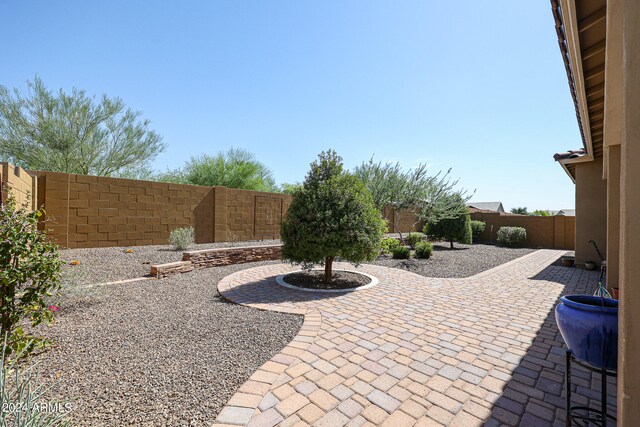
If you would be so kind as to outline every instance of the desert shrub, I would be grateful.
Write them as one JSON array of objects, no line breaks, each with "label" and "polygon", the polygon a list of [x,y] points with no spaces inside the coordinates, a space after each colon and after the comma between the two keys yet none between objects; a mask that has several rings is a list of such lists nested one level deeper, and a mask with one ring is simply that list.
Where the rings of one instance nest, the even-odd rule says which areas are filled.
[{"label": "desert shrub", "polygon": [[430,258],[431,254],[432,254],[433,248],[431,243],[425,241],[421,241],[416,244],[415,249],[415,257],[417,258],[426,259]]},{"label": "desert shrub", "polygon": [[397,239],[392,237],[388,237],[381,240],[381,252],[386,254],[391,253],[392,253],[393,249],[401,245],[400,241]]},{"label": "desert shrub", "polygon": [[522,227],[500,227],[497,234],[497,242],[500,246],[513,247],[522,247],[526,240],[527,236],[526,229]]},{"label": "desert shrub", "polygon": [[411,234],[410,232],[406,238],[406,243],[411,247],[409,248],[415,249],[417,243],[423,240],[425,234],[417,232],[412,232]]},{"label": "desert shrub", "polygon": [[484,231],[486,227],[486,223],[482,221],[472,220],[470,222],[472,233],[472,241],[475,242],[479,241],[481,235]]},{"label": "desert shrub", "polygon": [[189,247],[194,244],[195,240],[195,231],[193,227],[183,227],[181,228],[177,228],[171,231],[169,239],[169,243],[173,246],[175,250],[185,250]]},{"label": "desert shrub", "polygon": [[[26,357],[25,351],[32,345],[27,344],[16,354],[14,359],[9,360],[4,350],[0,355],[0,405],[3,409],[0,413],[0,426],[30,427],[35,426],[66,426],[70,425],[65,412],[69,412],[72,408],[70,403],[62,404],[56,404],[61,410],[57,412],[39,411],[39,404],[46,404],[42,400],[47,388],[40,383],[36,364],[27,365],[15,362]],[[4,342],[6,350],[8,343],[6,337]]]},{"label": "desert shrub", "polygon": [[402,245],[397,247],[392,250],[392,258],[397,259],[408,259],[410,256],[410,249],[407,247]]},{"label": "desert shrub", "polygon": [[44,348],[47,344],[45,339],[27,334],[20,324],[23,319],[28,319],[32,327],[49,322],[54,318],[54,311],[49,308],[46,299],[59,289],[62,263],[56,246],[46,239],[45,232],[38,229],[38,222],[43,213],[41,210],[31,211],[26,203],[19,207],[10,189],[6,188],[7,194],[5,202],[0,208],[0,336],[6,336],[4,351],[6,357],[28,356],[32,352]]},{"label": "desert shrub", "polygon": [[381,242],[387,228],[387,224],[373,202],[372,195],[360,180],[343,169],[342,159],[332,150],[320,154],[318,159],[310,165],[310,169],[301,187],[293,191],[292,200],[281,226],[282,253],[283,259],[293,263],[300,263],[305,269],[317,264],[325,266],[325,283],[330,282],[333,262],[336,257],[355,264],[360,262],[374,259],[379,255]]}]

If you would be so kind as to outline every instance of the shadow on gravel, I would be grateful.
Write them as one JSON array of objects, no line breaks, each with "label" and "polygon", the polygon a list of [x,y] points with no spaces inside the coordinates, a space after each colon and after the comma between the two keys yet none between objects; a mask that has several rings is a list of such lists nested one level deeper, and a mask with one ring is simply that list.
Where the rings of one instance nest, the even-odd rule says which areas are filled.
[{"label": "shadow on gravel", "polygon": [[464,251],[470,249],[466,247],[454,247],[454,248],[439,246],[433,246],[433,250],[436,251],[445,251],[443,252],[450,251]]},{"label": "shadow on gravel", "polygon": [[[564,425],[566,401],[565,372],[565,346],[555,320],[555,307],[559,301],[560,296],[549,312],[524,356],[514,370],[510,379],[495,401],[491,410],[491,417],[484,425],[491,426],[505,425],[532,426],[555,426]],[[561,296],[569,294],[591,294],[596,289],[598,276],[597,272],[567,267],[554,263],[530,279],[555,282],[563,285]],[[600,408],[600,375],[589,371],[576,364],[572,364],[572,404]],[[616,392],[615,379],[611,378],[607,385],[608,397],[608,411],[615,416]]]}]

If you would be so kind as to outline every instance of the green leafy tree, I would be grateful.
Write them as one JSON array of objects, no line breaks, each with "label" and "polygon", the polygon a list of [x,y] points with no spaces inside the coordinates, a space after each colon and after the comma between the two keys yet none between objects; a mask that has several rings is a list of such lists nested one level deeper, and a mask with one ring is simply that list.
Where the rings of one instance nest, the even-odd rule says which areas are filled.
[{"label": "green leafy tree", "polygon": [[403,238],[399,227],[401,215],[408,213],[415,214],[419,221],[429,222],[435,218],[457,216],[460,212],[451,210],[459,208],[457,204],[450,205],[447,196],[456,193],[463,197],[466,192],[453,190],[457,183],[449,178],[450,170],[443,174],[439,172],[435,175],[428,175],[428,168],[426,164],[420,164],[416,167],[405,171],[400,164],[376,162],[372,159],[355,168],[354,174],[362,181],[371,193],[375,204],[380,211],[384,211],[385,206],[391,206],[394,210],[394,216],[392,220],[393,229]]},{"label": "green leafy tree", "polygon": [[298,183],[282,183],[280,186],[280,190],[282,193],[291,195],[295,193],[295,191],[302,187],[302,184]]},{"label": "green leafy tree", "polygon": [[[454,249],[454,241],[461,243],[472,244],[472,235],[471,220],[464,199],[458,195],[455,194],[451,196],[452,202],[464,207],[465,212],[452,217],[441,217],[436,220],[429,223],[425,232],[430,236],[437,238],[444,239],[450,242],[450,247]],[[461,206],[458,211],[462,210]]]},{"label": "green leafy tree", "polygon": [[74,88],[68,93],[62,90],[55,93],[47,89],[41,79],[36,77],[33,82],[28,82],[29,93],[22,95],[17,88],[12,91],[0,85],[0,158],[28,169],[54,171],[90,175],[109,176],[129,170],[135,170],[146,167],[154,158],[166,148],[158,134],[149,128],[149,120],[141,119],[141,113],[126,108],[122,100],[118,98],[109,98],[104,94],[100,100],[87,96],[85,91]]},{"label": "green leafy tree", "polygon": [[529,215],[529,213],[526,207],[516,207],[518,208],[513,208],[511,209],[511,213],[516,214],[525,215]]},{"label": "green leafy tree", "polygon": [[536,210],[530,215],[537,216],[550,216],[550,212],[547,210]]},{"label": "green leafy tree", "polygon": [[53,318],[54,312],[46,303],[46,298],[60,288],[61,261],[56,246],[47,240],[44,232],[38,230],[38,223],[43,211],[29,211],[27,205],[18,207],[12,193],[8,192],[5,202],[0,208],[0,327],[2,336],[7,336],[5,352],[25,355],[46,345],[45,339],[27,335],[20,324],[22,319],[27,318],[34,327]]},{"label": "green leafy tree", "polygon": [[284,259],[296,263],[301,263],[304,268],[310,268],[315,265],[324,265],[325,269],[324,280],[328,284],[331,279],[333,261],[338,258],[354,263],[375,259],[380,252],[382,238],[386,229],[385,222],[374,204],[371,194],[360,180],[343,169],[342,159],[332,150],[320,154],[318,160],[313,162],[302,186],[294,192],[291,204],[284,218],[281,229],[282,253]]},{"label": "green leafy tree", "polygon": [[175,170],[170,170],[157,176],[157,179],[163,181],[208,186],[224,186],[232,188],[261,191],[278,191],[271,170],[257,160],[254,154],[245,150],[232,148],[214,156],[206,155],[194,156],[189,159],[183,168]]}]

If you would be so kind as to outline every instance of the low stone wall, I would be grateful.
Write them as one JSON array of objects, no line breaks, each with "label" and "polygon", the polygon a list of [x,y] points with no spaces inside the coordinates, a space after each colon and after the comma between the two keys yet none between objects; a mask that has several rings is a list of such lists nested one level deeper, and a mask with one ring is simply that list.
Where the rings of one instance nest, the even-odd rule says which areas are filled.
[{"label": "low stone wall", "polygon": [[150,275],[159,278],[191,271],[197,269],[214,267],[269,260],[281,260],[281,246],[277,245],[272,245],[268,246],[252,246],[209,249],[190,251],[184,252],[182,261],[151,266]]}]

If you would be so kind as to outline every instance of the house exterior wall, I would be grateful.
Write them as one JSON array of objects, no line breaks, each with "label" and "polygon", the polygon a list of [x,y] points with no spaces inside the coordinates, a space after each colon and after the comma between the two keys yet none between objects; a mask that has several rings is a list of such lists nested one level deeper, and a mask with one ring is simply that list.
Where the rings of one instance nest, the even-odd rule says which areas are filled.
[{"label": "house exterior wall", "polygon": [[584,265],[585,261],[595,261],[599,266],[599,258],[594,248],[588,241],[594,240],[602,253],[606,258],[607,200],[607,182],[603,178],[603,166],[602,159],[596,159],[595,161],[579,163],[576,164],[576,189],[575,193],[576,201],[575,261],[577,265]]},{"label": "house exterior wall", "polygon": [[620,101],[622,105],[621,165],[620,198],[620,290],[618,392],[618,422],[620,426],[627,427],[636,426],[640,417],[640,365],[638,359],[640,352],[640,263],[638,259],[640,252],[640,178],[640,101],[640,28],[640,3],[636,0],[620,0],[615,2],[619,9],[619,20],[622,33],[622,93]]},{"label": "house exterior wall", "polygon": [[620,151],[620,145],[607,147],[607,203],[607,274],[606,280],[608,288],[618,287],[619,281],[619,257],[620,235],[620,166],[621,160]]}]

